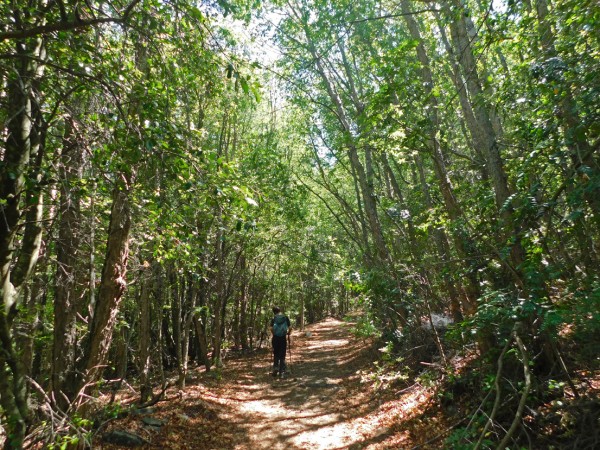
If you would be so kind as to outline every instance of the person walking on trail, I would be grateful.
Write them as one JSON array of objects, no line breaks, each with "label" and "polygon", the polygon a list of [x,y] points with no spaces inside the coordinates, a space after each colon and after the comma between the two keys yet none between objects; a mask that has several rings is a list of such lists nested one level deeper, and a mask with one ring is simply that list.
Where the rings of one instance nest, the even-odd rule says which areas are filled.
[{"label": "person walking on trail", "polygon": [[286,369],[285,359],[287,350],[287,337],[291,331],[291,326],[289,318],[283,314],[278,306],[274,306],[272,309],[274,316],[271,321],[272,343],[274,359],[272,375],[275,376],[279,375],[282,379],[285,375]]}]

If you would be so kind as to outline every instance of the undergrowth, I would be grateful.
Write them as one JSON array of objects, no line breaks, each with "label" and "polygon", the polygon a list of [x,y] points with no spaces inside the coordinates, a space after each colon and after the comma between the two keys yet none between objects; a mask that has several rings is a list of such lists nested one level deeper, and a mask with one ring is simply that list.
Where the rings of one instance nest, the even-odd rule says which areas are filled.
[{"label": "undergrowth", "polygon": [[[599,290],[596,286],[585,293],[577,291],[563,302],[546,300],[537,304],[501,294],[485,297],[485,306],[471,319],[440,333],[447,364],[444,364],[431,332],[426,326],[404,330],[399,339],[386,337],[380,346],[378,360],[369,374],[362,374],[378,389],[394,388],[400,380],[405,385],[416,383],[432,392],[436,402],[422,413],[423,417],[442,416],[449,429],[426,448],[446,448],[467,450],[504,448],[517,449],[592,449],[600,447],[600,378],[598,374],[600,339]],[[542,323],[536,336],[527,335],[523,323],[533,323],[533,316]],[[496,345],[483,353],[479,351],[482,335]],[[551,343],[550,366],[544,353],[543,339]],[[368,323],[366,318],[357,323],[357,333],[365,333]]]}]

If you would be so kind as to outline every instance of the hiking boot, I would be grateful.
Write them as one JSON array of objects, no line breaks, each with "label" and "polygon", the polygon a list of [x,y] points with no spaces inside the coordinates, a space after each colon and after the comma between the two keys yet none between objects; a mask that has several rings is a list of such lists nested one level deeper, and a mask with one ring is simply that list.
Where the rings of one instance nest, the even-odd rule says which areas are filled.
[{"label": "hiking boot", "polygon": [[278,373],[278,372],[277,370],[273,370],[271,374],[273,377],[277,377]]}]

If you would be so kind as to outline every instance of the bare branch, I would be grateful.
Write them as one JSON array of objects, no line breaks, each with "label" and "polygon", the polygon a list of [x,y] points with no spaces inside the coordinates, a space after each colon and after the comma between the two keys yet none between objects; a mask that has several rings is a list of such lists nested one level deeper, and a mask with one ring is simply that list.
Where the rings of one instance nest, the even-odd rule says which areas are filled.
[{"label": "bare branch", "polygon": [[530,391],[532,382],[531,379],[531,370],[529,366],[529,356],[526,348],[521,338],[516,330],[513,331],[513,336],[521,353],[523,368],[525,383],[516,413],[509,429],[504,437],[495,450],[502,450],[506,448],[508,442],[514,433],[518,425],[522,419],[528,395]]}]

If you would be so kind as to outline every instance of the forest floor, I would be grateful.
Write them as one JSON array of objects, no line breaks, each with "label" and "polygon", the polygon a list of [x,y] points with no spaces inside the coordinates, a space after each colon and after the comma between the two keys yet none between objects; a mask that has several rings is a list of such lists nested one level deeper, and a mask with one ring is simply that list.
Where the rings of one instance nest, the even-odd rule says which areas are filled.
[{"label": "forest floor", "polygon": [[196,369],[184,391],[167,392],[167,400],[159,403],[146,413],[155,421],[153,425],[144,424],[144,415],[133,415],[110,423],[97,437],[94,448],[110,449],[123,448],[102,441],[101,436],[114,429],[135,433],[147,442],[142,448],[187,449],[277,449],[295,450],[356,449],[441,448],[443,431],[449,427],[436,405],[432,391],[418,382],[406,380],[387,380],[385,389],[381,389],[383,380],[377,376],[375,362],[380,355],[374,342],[353,337],[349,323],[330,318],[292,333],[291,358],[288,358],[290,372],[287,379],[277,379],[270,376],[271,354],[267,349],[247,355],[232,356],[225,360],[225,366],[220,372]]}]

